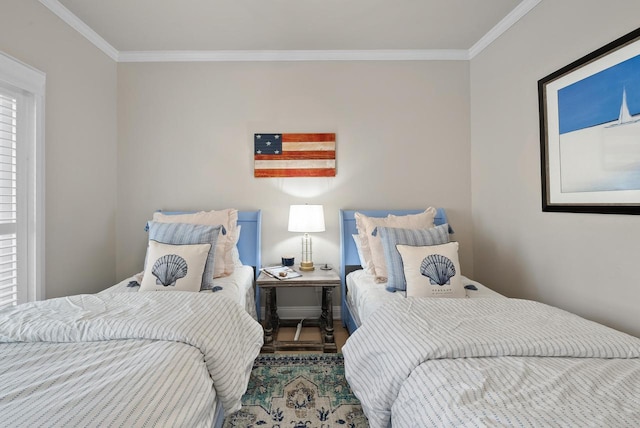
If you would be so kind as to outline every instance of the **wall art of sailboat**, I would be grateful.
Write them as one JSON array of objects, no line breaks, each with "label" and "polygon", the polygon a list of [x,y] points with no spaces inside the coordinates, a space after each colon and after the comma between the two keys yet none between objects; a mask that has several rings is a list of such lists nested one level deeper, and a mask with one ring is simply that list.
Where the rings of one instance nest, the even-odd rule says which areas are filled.
[{"label": "wall art of sailboat", "polygon": [[619,190],[640,189],[640,115],[632,115],[629,109],[626,88],[623,88],[622,98],[619,116],[617,120],[603,129],[602,142],[602,159],[603,169],[617,175],[612,175],[614,185],[610,185],[611,190]]},{"label": "wall art of sailboat", "polygon": [[622,99],[619,116],[617,120],[613,124],[609,125],[610,127],[628,124],[633,123],[640,121],[640,115],[632,116],[630,112],[628,107],[627,96],[626,88],[623,88]]}]

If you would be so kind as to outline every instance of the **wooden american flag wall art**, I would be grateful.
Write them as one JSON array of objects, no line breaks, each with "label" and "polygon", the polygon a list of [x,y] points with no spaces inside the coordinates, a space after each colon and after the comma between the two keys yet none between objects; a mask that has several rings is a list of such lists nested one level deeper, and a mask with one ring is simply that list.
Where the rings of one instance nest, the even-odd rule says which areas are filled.
[{"label": "wooden american flag wall art", "polygon": [[336,142],[335,133],[262,133],[254,135],[254,177],[332,177],[336,175],[336,157],[335,146]]}]

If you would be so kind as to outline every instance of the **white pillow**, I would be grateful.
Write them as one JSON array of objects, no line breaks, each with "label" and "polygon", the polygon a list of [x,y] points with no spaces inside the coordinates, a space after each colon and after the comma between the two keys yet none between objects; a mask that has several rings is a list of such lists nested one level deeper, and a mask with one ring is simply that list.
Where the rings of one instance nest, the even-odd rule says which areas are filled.
[{"label": "white pillow", "polygon": [[206,261],[212,244],[173,245],[160,243],[150,239],[147,251],[147,263],[139,291],[191,291],[200,292]]},{"label": "white pillow", "polygon": [[361,267],[366,271],[367,266],[362,252],[361,241],[361,240],[358,234],[353,234],[352,237],[354,241],[356,248]]},{"label": "white pillow", "polygon": [[222,210],[202,211],[196,213],[184,214],[170,215],[159,212],[154,213],[153,218],[154,221],[166,223],[186,223],[202,225],[223,225],[226,231],[226,235],[221,232],[216,243],[214,258],[214,278],[225,276],[232,274],[235,268],[233,260],[232,250],[237,240],[237,222],[238,214],[236,209],[226,209]]},{"label": "white pillow", "polygon": [[234,245],[232,249],[232,260],[235,268],[244,266],[243,265],[242,261],[240,259],[239,251],[237,245],[241,232],[241,225],[237,226],[236,240]]},{"label": "white pillow", "polygon": [[406,292],[406,297],[453,297],[458,298],[466,296],[461,277],[458,255],[458,242],[451,242],[446,244],[427,246],[420,246],[398,245],[396,247],[402,258],[407,285]]},{"label": "white pillow", "polygon": [[437,211],[434,207],[429,207],[422,213],[398,216],[391,214],[383,218],[369,217],[357,212],[354,215],[361,242],[362,252],[367,266],[366,270],[375,275],[377,282],[386,282],[388,276],[385,256],[381,239],[379,233],[373,235],[374,231],[378,226],[408,229],[426,229],[435,227],[434,221]]}]

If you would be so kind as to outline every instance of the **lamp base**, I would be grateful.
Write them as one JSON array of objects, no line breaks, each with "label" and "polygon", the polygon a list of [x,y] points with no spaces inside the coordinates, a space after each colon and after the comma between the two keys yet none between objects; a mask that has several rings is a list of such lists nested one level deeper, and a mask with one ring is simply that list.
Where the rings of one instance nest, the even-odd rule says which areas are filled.
[{"label": "lamp base", "polygon": [[302,271],[311,271],[315,270],[315,268],[313,264],[313,262],[301,262],[300,265],[299,269]]}]

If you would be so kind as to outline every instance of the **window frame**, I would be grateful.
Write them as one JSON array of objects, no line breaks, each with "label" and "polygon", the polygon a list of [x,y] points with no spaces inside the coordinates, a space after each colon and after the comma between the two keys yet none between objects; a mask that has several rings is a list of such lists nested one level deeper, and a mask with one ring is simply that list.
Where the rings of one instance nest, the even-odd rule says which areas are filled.
[{"label": "window frame", "polygon": [[[26,258],[27,263],[22,263],[18,270],[18,303],[28,302],[45,299],[45,184],[45,147],[44,143],[46,74],[4,53],[0,51],[0,83],[11,91],[19,92],[24,112],[18,131],[25,135],[26,143],[20,148],[27,151],[18,156],[18,174],[17,178],[18,186],[26,186],[25,190],[20,190],[18,195],[19,217],[22,221],[17,222],[17,237],[21,245],[19,249],[18,260]],[[21,210],[26,210],[26,217],[20,214]],[[21,286],[25,282],[25,287]]]}]

